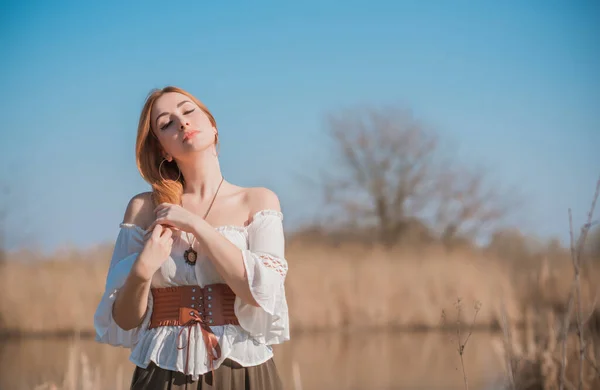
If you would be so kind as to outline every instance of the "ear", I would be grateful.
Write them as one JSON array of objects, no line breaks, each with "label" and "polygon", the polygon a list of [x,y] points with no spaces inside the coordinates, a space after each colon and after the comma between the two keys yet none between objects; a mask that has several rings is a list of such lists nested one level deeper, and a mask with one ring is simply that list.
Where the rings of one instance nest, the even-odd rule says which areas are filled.
[{"label": "ear", "polygon": [[168,162],[172,162],[173,158],[167,153],[164,153],[163,151],[163,156]]}]

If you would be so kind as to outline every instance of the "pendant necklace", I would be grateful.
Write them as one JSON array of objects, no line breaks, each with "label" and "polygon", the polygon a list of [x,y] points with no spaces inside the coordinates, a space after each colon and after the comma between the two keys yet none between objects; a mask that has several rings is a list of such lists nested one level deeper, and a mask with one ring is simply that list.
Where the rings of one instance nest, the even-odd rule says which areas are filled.
[{"label": "pendant necklace", "polygon": [[[192,266],[194,266],[197,260],[198,256],[197,250],[193,249],[193,245],[195,242],[195,237],[196,236],[192,235],[193,238],[190,240],[188,232],[185,232],[188,239],[189,247],[184,253],[184,258],[186,263]],[[203,217],[205,220],[209,213],[216,198],[220,188],[224,180],[223,176],[221,181],[206,212]]]}]

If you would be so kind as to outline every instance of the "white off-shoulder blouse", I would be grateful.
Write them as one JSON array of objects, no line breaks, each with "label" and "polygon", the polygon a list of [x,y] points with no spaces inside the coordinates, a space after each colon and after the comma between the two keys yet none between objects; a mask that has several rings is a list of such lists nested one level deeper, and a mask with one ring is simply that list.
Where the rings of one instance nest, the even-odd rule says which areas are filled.
[{"label": "white off-shoulder blouse", "polygon": [[[283,213],[273,210],[262,210],[254,215],[248,227],[222,226],[215,229],[241,250],[250,290],[259,307],[248,304],[236,297],[234,309],[240,325],[210,326],[219,341],[222,356],[213,363],[216,370],[227,357],[243,366],[259,365],[273,357],[271,345],[290,340],[288,309],[284,286],[288,268],[284,253]],[[184,372],[187,351],[178,348],[178,336],[181,326],[164,326],[148,329],[153,304],[151,293],[148,300],[148,309],[143,321],[137,328],[127,331],[120,328],[113,320],[112,307],[119,290],[123,286],[135,260],[143,248],[145,231],[138,226],[122,223],[120,227],[106,281],[105,290],[94,316],[96,342],[131,348],[130,361],[144,369],[151,361],[161,368]],[[152,277],[151,288],[170,287],[184,285],[205,285],[224,282],[209,258],[200,256],[194,266],[188,265],[182,256],[189,245],[186,235],[182,233],[175,235],[171,256]],[[190,337],[188,369],[194,380],[211,370],[199,323],[195,324],[186,336]]]}]

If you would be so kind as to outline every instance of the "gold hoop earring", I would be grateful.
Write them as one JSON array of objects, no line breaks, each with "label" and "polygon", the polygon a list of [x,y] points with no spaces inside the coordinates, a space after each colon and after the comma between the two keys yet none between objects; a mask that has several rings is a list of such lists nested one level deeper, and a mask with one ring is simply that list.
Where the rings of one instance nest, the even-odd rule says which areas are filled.
[{"label": "gold hoop earring", "polygon": [[[163,159],[159,165],[159,174],[160,178],[164,181],[168,181],[163,177],[162,172],[162,166],[165,161],[168,161],[165,159]],[[181,176],[181,170],[178,168],[179,175],[178,176],[174,181],[179,181],[179,180]]]}]

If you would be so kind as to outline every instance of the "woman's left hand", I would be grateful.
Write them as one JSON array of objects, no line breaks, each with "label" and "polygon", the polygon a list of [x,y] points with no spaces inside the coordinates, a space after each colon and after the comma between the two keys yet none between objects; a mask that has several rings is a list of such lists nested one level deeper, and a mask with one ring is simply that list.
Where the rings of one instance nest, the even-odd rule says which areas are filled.
[{"label": "woman's left hand", "polygon": [[194,233],[197,225],[201,217],[189,211],[178,205],[167,203],[162,203],[154,210],[156,217],[156,219],[147,230],[151,232],[156,224],[165,225],[175,229],[190,233]]}]

